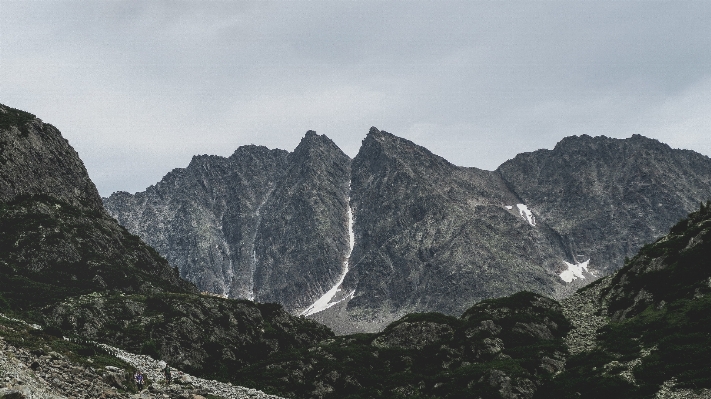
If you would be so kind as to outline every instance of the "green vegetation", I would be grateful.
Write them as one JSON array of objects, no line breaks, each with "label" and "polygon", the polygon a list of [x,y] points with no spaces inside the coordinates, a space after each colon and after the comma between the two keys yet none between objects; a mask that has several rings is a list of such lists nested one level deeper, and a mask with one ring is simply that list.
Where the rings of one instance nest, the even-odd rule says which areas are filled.
[{"label": "green vegetation", "polygon": [[541,365],[550,359],[554,365],[566,353],[562,338],[570,328],[555,301],[524,291],[511,297],[487,301],[471,308],[460,318],[434,313],[410,314],[391,324],[381,333],[335,337],[312,347],[275,353],[265,360],[241,370],[236,374],[234,382],[242,385],[253,386],[268,392],[288,397],[363,398],[500,398],[503,387],[509,382],[514,389],[536,386],[549,379],[557,369],[555,365],[548,369]]},{"label": "green vegetation", "polygon": [[[711,275],[711,203],[706,203],[671,229],[669,235],[647,246],[613,277],[611,286],[602,294],[610,299],[608,313],[618,315],[619,321],[610,323],[599,331],[598,349],[592,352],[579,354],[567,360],[566,371],[536,393],[539,398],[652,398],[664,383],[674,378],[676,388],[696,389],[711,388]],[[624,378],[623,371],[633,378]]]},{"label": "green vegetation", "polygon": [[12,126],[16,126],[20,128],[26,123],[31,121],[35,119],[35,115],[30,113],[9,107],[3,106],[7,112],[0,112],[0,129],[7,129]]},{"label": "green vegetation", "polygon": [[22,196],[10,202],[0,204],[0,223],[3,227],[0,234],[0,307],[28,317],[36,316],[35,310],[71,297],[109,289],[117,289],[128,292],[137,292],[147,285],[163,290],[179,291],[181,289],[170,283],[171,277],[178,282],[177,276],[164,275],[169,271],[176,274],[157,253],[100,212],[82,210],[48,196]]}]

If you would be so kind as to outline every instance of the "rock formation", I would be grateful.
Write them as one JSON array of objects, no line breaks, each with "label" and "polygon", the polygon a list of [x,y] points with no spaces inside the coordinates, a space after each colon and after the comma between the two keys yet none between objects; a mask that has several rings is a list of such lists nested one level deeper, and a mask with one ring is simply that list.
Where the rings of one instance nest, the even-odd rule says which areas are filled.
[{"label": "rock formation", "polygon": [[[527,290],[558,298],[621,267],[643,244],[658,237],[699,202],[711,198],[711,159],[691,151],[674,150],[657,141],[638,136],[622,140],[603,137],[575,136],[562,140],[554,149],[521,154],[492,171],[459,167],[407,140],[372,127],[352,162],[328,138],[309,132],[292,154],[250,146],[238,149],[232,157],[198,157],[185,169],[176,170],[141,194],[117,193],[103,200],[109,212],[175,263],[183,276],[205,290],[234,297],[277,302],[294,314],[306,314],[340,332],[377,330],[408,312],[437,311],[456,316],[475,302]],[[230,172],[244,177],[244,190],[231,190]],[[266,162],[248,164],[257,154],[281,154]],[[220,166],[222,170],[208,184],[197,178]],[[225,218],[228,211],[216,210],[215,203],[226,209],[240,209],[241,218]],[[249,167],[259,166],[264,176],[250,180]],[[244,166],[228,168],[237,161]]]}]

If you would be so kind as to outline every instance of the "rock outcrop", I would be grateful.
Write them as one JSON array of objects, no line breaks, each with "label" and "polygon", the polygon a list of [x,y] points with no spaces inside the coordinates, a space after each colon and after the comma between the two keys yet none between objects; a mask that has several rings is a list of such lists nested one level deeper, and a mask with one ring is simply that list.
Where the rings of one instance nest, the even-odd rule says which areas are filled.
[{"label": "rock outcrop", "polygon": [[74,206],[95,211],[103,211],[102,201],[95,186],[89,177],[83,163],[74,149],[55,127],[42,121],[29,113],[11,108],[0,104],[0,201],[9,202],[21,196],[47,195]]}]

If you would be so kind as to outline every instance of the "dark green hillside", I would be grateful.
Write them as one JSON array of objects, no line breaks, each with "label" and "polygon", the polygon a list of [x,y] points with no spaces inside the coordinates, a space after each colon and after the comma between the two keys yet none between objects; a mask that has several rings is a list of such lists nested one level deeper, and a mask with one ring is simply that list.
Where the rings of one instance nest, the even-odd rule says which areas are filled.
[{"label": "dark green hillside", "polygon": [[273,353],[311,345],[324,339],[333,337],[333,333],[326,327],[304,318],[292,317],[277,304],[257,304],[243,300],[235,300],[203,295],[171,293],[162,293],[126,295],[119,293],[92,294],[71,298],[56,306],[44,309],[46,322],[69,336],[75,336],[110,344],[135,353],[143,353],[166,361],[182,370],[199,376],[227,381],[236,371]]},{"label": "dark green hillside", "polygon": [[[329,329],[308,320],[291,316],[278,305],[253,303],[200,295],[194,285],[180,278],[176,269],[137,236],[131,234],[106,213],[96,189],[77,154],[57,129],[32,115],[0,104],[0,312],[40,324],[55,337],[69,336],[83,342],[88,339],[110,344],[133,352],[148,354],[200,376],[228,379],[233,371],[276,352],[310,345],[334,335]],[[32,349],[44,340],[13,334],[18,329],[1,326],[4,337],[16,345]],[[51,347],[63,348],[62,352],[78,354],[92,351],[93,346],[63,344],[64,340],[52,340]]]},{"label": "dark green hillside", "polygon": [[539,398],[652,398],[665,384],[692,392],[711,387],[711,203],[707,203],[673,228],[667,236],[643,248],[638,255],[614,276],[600,298],[612,320],[609,324],[599,331],[597,350],[571,357],[567,362],[566,371],[558,376],[553,383],[538,392]]},{"label": "dark green hillside", "polygon": [[68,297],[99,291],[118,290],[125,292],[151,292],[156,291],[195,292],[195,288],[189,283],[180,279],[175,269],[171,268],[165,260],[137,237],[129,233],[103,212],[75,207],[57,199],[47,196],[21,196],[12,201],[0,203],[0,296],[0,307],[21,313],[59,302]]},{"label": "dark green hillside", "polygon": [[391,324],[381,333],[343,336],[328,340],[314,346],[286,353],[277,353],[266,360],[240,371],[234,382],[288,397],[302,398],[475,398],[530,397],[537,388],[562,368],[566,351],[562,339],[569,328],[557,302],[532,293],[523,292],[506,298],[485,301],[472,307],[460,319],[436,313],[411,314]]}]

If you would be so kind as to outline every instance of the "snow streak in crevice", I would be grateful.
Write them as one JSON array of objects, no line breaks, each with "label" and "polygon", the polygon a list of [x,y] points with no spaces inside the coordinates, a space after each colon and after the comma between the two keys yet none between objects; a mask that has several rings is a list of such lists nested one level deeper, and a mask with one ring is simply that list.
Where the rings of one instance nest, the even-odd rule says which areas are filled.
[{"label": "snow streak in crevice", "polygon": [[[355,292],[354,290],[341,299],[331,303],[332,300],[341,289],[340,288],[349,270],[349,262],[350,256],[354,247],[355,239],[353,227],[353,215],[350,203],[350,195],[348,201],[348,220],[349,242],[349,248],[344,261],[342,274],[336,284],[332,288],[305,310],[299,315],[308,316],[317,313],[329,308],[346,299],[352,298]],[[349,184],[349,192],[350,190],[350,182]]]},{"label": "snow streak in crevice", "polygon": [[255,211],[256,220],[255,224],[254,233],[252,237],[252,257],[250,265],[250,270],[249,293],[247,299],[253,301],[255,300],[255,288],[254,279],[256,272],[257,265],[256,248],[256,240],[262,219],[261,214],[261,210],[268,200],[275,189],[276,188],[272,187],[265,196],[263,201],[258,205]]}]

